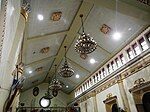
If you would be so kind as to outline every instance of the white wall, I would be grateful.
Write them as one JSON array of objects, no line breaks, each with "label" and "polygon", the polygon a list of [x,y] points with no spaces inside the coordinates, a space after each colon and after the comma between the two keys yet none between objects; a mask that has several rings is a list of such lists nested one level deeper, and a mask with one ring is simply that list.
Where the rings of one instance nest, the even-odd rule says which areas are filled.
[{"label": "white wall", "polygon": [[[95,112],[94,110],[94,106],[93,97],[90,98],[83,102],[81,102],[79,106],[81,107],[81,112]],[[86,110],[87,107],[87,111]]]},{"label": "white wall", "polygon": [[96,95],[97,102],[98,112],[106,112],[105,103],[104,105],[103,101],[106,100],[106,95],[110,93],[112,93],[113,96],[117,96],[117,100],[118,104],[119,107],[123,108],[122,98],[121,97],[118,84],[117,84],[113,86],[112,86],[109,88]]},{"label": "white wall", "polygon": [[[117,96],[118,104],[119,107],[123,108],[123,105],[119,89],[119,87],[117,84],[107,89],[96,95],[96,99],[97,103],[98,112],[106,112],[105,104],[102,102],[107,99],[106,98],[107,94],[112,93],[113,96]],[[81,111],[82,112],[86,112],[86,108],[85,103],[87,103],[87,112],[95,112],[94,109],[94,104],[95,106],[94,101],[94,97],[92,97],[90,98],[85,101],[80,103]]]},{"label": "white wall", "polygon": [[145,68],[140,71],[139,71],[133,75],[127,78],[123,81],[125,88],[125,89],[127,96],[129,104],[131,111],[132,112],[137,112],[137,110],[135,106],[134,100],[132,95],[129,91],[129,89],[133,88],[134,84],[134,81],[140,78],[144,78],[146,82],[147,81],[150,81],[150,66],[149,66]]},{"label": "white wall", "polygon": [[[46,92],[48,87],[48,83],[43,83],[37,86],[38,88],[39,86],[39,95],[35,97],[32,92],[33,90],[33,88],[30,89],[21,93],[20,98],[20,102],[21,102],[25,103],[25,107],[30,107],[32,106],[31,104],[32,101],[35,101],[35,105],[33,105],[33,106],[38,107],[40,107],[39,102],[40,98],[44,96]],[[67,94],[66,94],[61,91],[59,91],[58,96],[54,98],[51,100],[51,105],[49,106],[53,107],[57,107],[55,106],[59,107],[63,107],[67,106],[68,101],[69,103],[69,98]]]},{"label": "white wall", "polygon": [[[10,54],[12,50],[12,48],[14,41],[17,28],[19,19],[20,17],[20,0],[8,0],[7,10],[6,19],[5,33],[4,38],[5,36],[3,43],[2,49],[2,53],[0,65],[0,86],[3,88],[0,88],[0,112],[2,112],[4,103],[6,99],[8,96],[10,87],[12,83],[13,76],[11,74],[14,68],[15,68],[14,59],[9,58],[12,56]],[[19,55],[17,54],[16,54],[16,50],[13,51],[15,52],[12,52],[13,55]],[[17,42],[16,44],[18,44]]]}]

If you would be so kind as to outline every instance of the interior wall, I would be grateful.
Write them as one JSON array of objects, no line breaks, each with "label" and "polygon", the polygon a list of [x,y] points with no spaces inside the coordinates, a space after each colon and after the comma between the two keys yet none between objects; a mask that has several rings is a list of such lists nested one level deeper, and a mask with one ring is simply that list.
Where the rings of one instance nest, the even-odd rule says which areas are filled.
[{"label": "interior wall", "polygon": [[123,108],[122,98],[121,97],[118,84],[114,84],[116,85],[112,86],[109,88],[96,95],[97,103],[98,107],[97,105],[98,109],[98,112],[106,112],[106,108],[104,102],[102,101],[106,100],[106,94],[107,96],[110,92],[113,96],[117,96],[117,102],[119,107]]},{"label": "interior wall", "polygon": [[[7,6],[6,14],[6,18],[5,23],[6,21],[5,27],[5,31],[4,29],[5,34],[4,35],[4,39],[2,45],[2,50],[0,66],[0,102],[0,111],[2,112],[5,101],[8,96],[11,84],[12,84],[13,76],[11,75],[16,65],[13,63],[17,61],[16,60],[9,58],[11,57],[10,53],[11,53],[16,57],[18,54],[16,53],[17,49],[14,49],[12,53],[11,51],[12,51],[12,47],[14,43],[15,37],[16,39],[16,34],[18,23],[20,16],[20,0],[6,0],[8,1]],[[18,46],[18,43],[16,43],[16,46]],[[1,31],[3,30],[2,28]],[[2,7],[4,7],[3,5]],[[2,11],[4,11],[3,9]],[[1,14],[3,14],[2,12]],[[3,22],[2,20],[1,22]],[[20,36],[19,38],[21,38]]]},{"label": "interior wall", "polygon": [[[20,102],[25,103],[25,107],[32,107],[30,106],[40,107],[39,102],[40,99],[44,96],[46,92],[48,87],[48,83],[43,83],[37,86],[38,88],[39,86],[39,95],[35,97],[32,92],[33,92],[33,88],[32,88],[21,93],[20,98]],[[69,96],[63,92],[61,91],[59,91],[58,96],[53,98],[51,101],[51,103],[50,107],[66,107],[68,102],[69,102]]]},{"label": "interior wall", "polygon": [[150,81],[150,66],[147,67],[139,71],[133,75],[127,78],[123,81],[124,85],[128,100],[131,111],[132,112],[137,112],[137,111],[134,101],[132,93],[129,92],[129,89],[133,88],[134,84],[134,81],[140,78],[144,78],[146,82],[149,81]]},{"label": "interior wall", "polygon": [[81,107],[81,112],[95,112],[94,107],[95,104],[94,103],[93,97],[90,98],[83,102],[78,105]]}]

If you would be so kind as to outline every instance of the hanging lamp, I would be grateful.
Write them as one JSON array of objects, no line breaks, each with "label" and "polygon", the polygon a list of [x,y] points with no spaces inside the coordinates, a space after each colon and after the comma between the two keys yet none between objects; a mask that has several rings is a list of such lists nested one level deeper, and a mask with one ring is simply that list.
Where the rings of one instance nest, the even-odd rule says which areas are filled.
[{"label": "hanging lamp", "polygon": [[81,25],[82,30],[82,34],[80,34],[79,39],[76,41],[75,46],[75,51],[80,54],[80,57],[84,59],[88,56],[86,55],[89,54],[96,50],[97,46],[97,44],[92,37],[91,37],[85,33],[83,23],[83,14],[80,14],[80,15],[82,26]]},{"label": "hanging lamp", "polygon": [[66,52],[67,54],[66,46],[64,46],[65,50],[65,61],[63,65],[62,66],[59,71],[59,75],[65,78],[66,78],[70,77],[74,75],[74,70],[73,70],[71,66],[70,68],[68,61],[67,62]]},{"label": "hanging lamp", "polygon": [[55,73],[54,78],[51,83],[50,82],[49,88],[52,92],[52,94],[55,98],[58,94],[58,91],[61,90],[62,86],[58,79],[56,77],[56,66],[58,65],[55,65]]}]

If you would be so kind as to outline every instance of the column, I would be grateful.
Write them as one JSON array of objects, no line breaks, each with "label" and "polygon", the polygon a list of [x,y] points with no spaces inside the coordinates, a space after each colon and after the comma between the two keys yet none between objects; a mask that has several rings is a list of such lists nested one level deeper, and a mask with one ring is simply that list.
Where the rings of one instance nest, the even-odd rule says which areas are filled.
[{"label": "column", "polygon": [[124,80],[120,79],[118,80],[118,84],[121,96],[123,103],[125,111],[130,112],[131,112],[130,109],[127,97],[127,94],[126,94],[124,86],[123,81]]},{"label": "column", "polygon": [[[13,7],[14,9],[11,16],[10,17],[10,12],[6,11],[9,13],[7,14],[6,15],[6,23],[7,23],[5,28],[6,28],[4,37],[5,37],[3,45],[1,61],[0,66],[0,77],[1,75],[0,84],[1,88],[0,89],[0,111],[2,111],[6,112],[7,109],[6,108],[8,104],[8,100],[9,102],[12,97],[10,97],[8,98],[9,93],[11,92],[10,89],[13,79],[13,72],[17,64],[19,64],[20,60],[18,60],[22,42],[25,26],[27,20],[29,7],[28,8],[27,3],[28,2],[23,2],[24,4],[20,9],[20,3],[21,1],[14,0],[10,1],[8,0],[8,4],[7,8],[10,9]],[[19,97],[15,97],[15,98],[12,103],[11,107],[14,109],[16,108],[17,104],[19,100]],[[17,67],[19,67],[18,71],[21,77],[23,69],[21,64]],[[15,19],[15,22],[12,22],[12,20],[14,21]],[[26,6],[25,4],[26,3]]]},{"label": "column", "polygon": [[91,93],[92,95],[92,97],[94,105],[94,112],[98,112],[97,104],[96,93],[95,92]]}]

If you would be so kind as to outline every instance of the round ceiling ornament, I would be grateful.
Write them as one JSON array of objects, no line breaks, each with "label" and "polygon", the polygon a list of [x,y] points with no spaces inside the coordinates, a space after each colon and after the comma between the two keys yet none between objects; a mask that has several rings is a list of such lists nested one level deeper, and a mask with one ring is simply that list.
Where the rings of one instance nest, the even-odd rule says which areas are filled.
[{"label": "round ceiling ornament", "polygon": [[36,96],[39,94],[39,88],[37,87],[36,86],[33,90],[33,95]]}]

